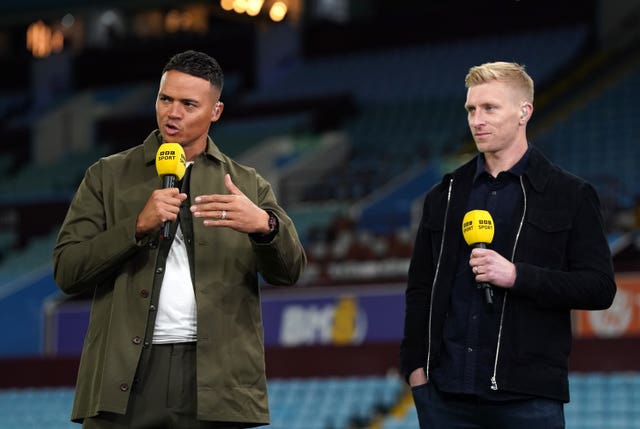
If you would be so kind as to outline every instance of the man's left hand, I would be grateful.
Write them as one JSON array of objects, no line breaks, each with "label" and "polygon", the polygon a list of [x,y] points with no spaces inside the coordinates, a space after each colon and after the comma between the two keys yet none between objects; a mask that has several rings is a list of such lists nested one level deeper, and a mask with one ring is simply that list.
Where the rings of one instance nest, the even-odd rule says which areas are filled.
[{"label": "man's left hand", "polygon": [[230,193],[225,195],[219,194],[203,195],[195,197],[195,204],[190,209],[194,217],[203,219],[203,224],[208,227],[228,227],[240,232],[249,233],[269,233],[269,216],[267,212],[256,205],[237,188],[231,179],[229,174],[225,174],[225,186]]}]

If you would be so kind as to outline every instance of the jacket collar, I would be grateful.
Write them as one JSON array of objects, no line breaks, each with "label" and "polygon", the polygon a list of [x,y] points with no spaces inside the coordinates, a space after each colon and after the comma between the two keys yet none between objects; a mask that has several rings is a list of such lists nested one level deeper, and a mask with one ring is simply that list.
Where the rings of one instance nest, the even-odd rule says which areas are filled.
[{"label": "jacket collar", "polygon": [[550,178],[553,165],[537,148],[533,147],[532,146],[528,164],[525,170],[524,175],[529,181],[535,191],[542,192],[545,188]]},{"label": "jacket collar", "polygon": [[[152,132],[149,135],[143,142],[144,160],[147,165],[155,163],[156,156],[158,149],[162,143],[162,138],[160,133],[157,129]],[[207,145],[203,155],[215,159],[225,164],[225,157],[209,136],[207,138]]]}]

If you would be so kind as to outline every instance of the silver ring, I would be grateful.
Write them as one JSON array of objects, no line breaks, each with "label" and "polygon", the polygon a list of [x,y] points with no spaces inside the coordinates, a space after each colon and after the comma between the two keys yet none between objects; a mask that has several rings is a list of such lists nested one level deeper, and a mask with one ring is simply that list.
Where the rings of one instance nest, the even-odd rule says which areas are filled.
[{"label": "silver ring", "polygon": [[473,273],[477,275],[478,273],[478,267],[476,266],[477,267],[473,267]]},{"label": "silver ring", "polygon": [[226,210],[222,210],[221,212],[221,216],[220,218],[221,220],[225,220],[227,216],[227,212]]}]

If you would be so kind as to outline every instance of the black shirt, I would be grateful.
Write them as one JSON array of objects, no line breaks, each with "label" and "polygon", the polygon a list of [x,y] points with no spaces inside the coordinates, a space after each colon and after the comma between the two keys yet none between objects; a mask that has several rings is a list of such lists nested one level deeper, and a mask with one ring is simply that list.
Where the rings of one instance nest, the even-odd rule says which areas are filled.
[{"label": "black shirt", "polygon": [[[438,389],[444,392],[470,395],[491,400],[509,400],[527,398],[523,395],[491,390],[491,382],[496,354],[501,311],[505,289],[494,287],[494,303],[490,309],[484,302],[484,292],[477,284],[469,263],[471,248],[464,242],[460,227],[460,235],[457,268],[447,318],[444,325],[442,355],[439,366],[435,367],[431,373],[431,378]],[[509,171],[499,173],[494,179],[486,170],[484,156],[480,155],[477,159],[477,168],[467,206],[467,210],[487,210],[492,216],[494,223],[494,239],[487,247],[495,251],[510,260],[523,206],[523,193],[520,183],[520,177],[524,172],[530,149],[524,155]]]}]

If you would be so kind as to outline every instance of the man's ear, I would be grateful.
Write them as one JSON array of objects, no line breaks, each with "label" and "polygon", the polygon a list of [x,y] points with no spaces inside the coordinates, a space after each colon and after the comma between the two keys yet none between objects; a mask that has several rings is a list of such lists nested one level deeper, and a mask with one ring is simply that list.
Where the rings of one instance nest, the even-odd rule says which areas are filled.
[{"label": "man's ear", "polygon": [[224,103],[219,101],[214,105],[214,109],[212,113],[212,122],[214,122],[218,120],[223,111],[224,107]]},{"label": "man's ear", "polygon": [[525,121],[522,123],[525,123],[530,117],[533,111],[533,106],[532,104],[527,102],[528,103],[523,103],[521,106],[521,114],[520,121]]}]

